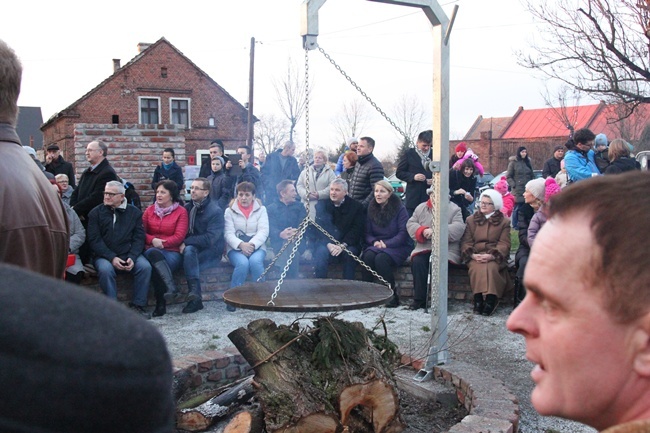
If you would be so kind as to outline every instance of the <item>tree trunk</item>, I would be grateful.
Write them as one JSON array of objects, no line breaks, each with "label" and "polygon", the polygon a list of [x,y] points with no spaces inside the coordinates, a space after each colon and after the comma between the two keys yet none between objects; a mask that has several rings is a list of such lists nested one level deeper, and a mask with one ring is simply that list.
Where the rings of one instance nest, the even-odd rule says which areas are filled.
[{"label": "tree trunk", "polygon": [[300,332],[296,325],[279,327],[269,319],[261,319],[251,322],[247,328],[239,328],[230,333],[229,337],[242,355],[255,369],[255,382],[260,385],[256,391],[263,409],[267,431],[288,433],[311,432],[341,432],[347,426],[351,431],[384,432],[398,432],[403,430],[404,426],[399,417],[399,400],[390,365],[370,342],[369,333],[360,323],[349,323],[330,317],[317,318],[307,331]]}]

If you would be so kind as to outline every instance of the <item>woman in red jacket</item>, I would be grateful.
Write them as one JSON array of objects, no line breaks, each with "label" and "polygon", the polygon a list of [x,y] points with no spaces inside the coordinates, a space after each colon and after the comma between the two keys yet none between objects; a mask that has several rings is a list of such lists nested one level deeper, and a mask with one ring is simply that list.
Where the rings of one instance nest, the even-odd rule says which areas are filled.
[{"label": "woman in red jacket", "polygon": [[152,280],[156,301],[156,306],[152,316],[157,317],[166,314],[166,300],[174,300],[178,292],[172,273],[182,265],[183,260],[179,248],[186,236],[188,228],[188,214],[184,207],[180,205],[181,199],[178,187],[174,181],[165,180],[158,183],[155,188],[156,192],[156,199],[153,205],[149,206],[143,214],[143,223],[146,236],[144,254],[152,265]]}]

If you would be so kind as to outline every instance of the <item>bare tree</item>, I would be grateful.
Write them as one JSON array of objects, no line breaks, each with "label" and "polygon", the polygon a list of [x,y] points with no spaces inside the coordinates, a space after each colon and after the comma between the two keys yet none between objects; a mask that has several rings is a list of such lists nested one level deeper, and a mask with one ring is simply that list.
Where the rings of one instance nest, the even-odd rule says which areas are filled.
[{"label": "bare tree", "polygon": [[577,125],[578,111],[577,107],[579,106],[580,94],[574,89],[564,85],[557,92],[554,98],[550,93],[547,87],[546,91],[542,96],[546,104],[550,109],[555,119],[547,119],[552,122],[554,121],[558,122],[568,130],[568,134],[571,138]]},{"label": "bare tree", "polygon": [[550,3],[542,0],[528,0],[526,6],[535,18],[542,22],[542,43],[531,46],[535,54],[518,53],[519,63],[524,66],[539,71],[547,77],[564,83],[581,93],[611,103],[623,103],[627,109],[622,115],[629,116],[640,103],[650,102],[650,64],[649,53],[650,31],[650,2],[646,0],[559,0]]},{"label": "bare tree", "polygon": [[289,123],[284,119],[271,114],[272,115],[264,115],[260,116],[260,120],[255,124],[254,145],[266,155],[272,152],[285,142],[289,134]]},{"label": "bare tree", "polygon": [[358,137],[361,132],[368,124],[369,116],[369,112],[365,102],[360,99],[354,99],[354,100],[342,103],[341,111],[332,119],[332,125],[336,135],[337,143],[339,146],[337,149],[337,157],[344,151],[346,144],[346,140],[351,137]]},{"label": "bare tree", "polygon": [[313,87],[313,81],[309,81],[309,91],[306,93],[306,85],[304,75],[300,72],[298,67],[293,63],[291,59],[288,59],[286,73],[283,79],[273,80],[273,84],[276,92],[276,99],[282,112],[289,122],[289,140],[293,142],[293,136],[295,128],[297,124],[304,114],[307,105],[307,101],[311,94]]},{"label": "bare tree", "polygon": [[387,177],[390,176],[396,172],[397,164],[397,159],[395,158],[395,154],[391,152],[390,154],[380,159],[380,161],[383,167],[385,176]]},{"label": "bare tree", "polygon": [[401,141],[395,160],[398,161],[407,150],[414,146],[418,135],[424,128],[425,120],[427,117],[427,112],[422,101],[416,95],[403,95],[394,106],[393,111],[393,120],[398,127],[404,132],[405,136],[400,135]]}]

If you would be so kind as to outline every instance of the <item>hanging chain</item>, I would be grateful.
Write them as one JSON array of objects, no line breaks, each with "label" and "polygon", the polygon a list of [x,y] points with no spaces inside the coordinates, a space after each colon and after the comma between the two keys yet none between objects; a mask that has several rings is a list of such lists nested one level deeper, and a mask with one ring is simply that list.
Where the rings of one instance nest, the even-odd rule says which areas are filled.
[{"label": "hanging chain", "polygon": [[318,49],[326,58],[346,79],[375,109],[375,110],[389,122],[394,129],[400,133],[409,145],[411,145],[412,141],[410,137],[387,115],[360,87],[324,50],[319,45]]},{"label": "hanging chain", "polygon": [[[431,244],[431,264],[430,275],[431,307],[434,313],[438,311],[439,297],[439,293],[438,286],[440,282],[439,268],[440,262],[440,253],[439,249],[440,243],[440,231],[443,220],[440,215],[436,215],[435,207],[432,207],[432,218],[431,227],[432,231]],[[432,183],[430,187],[432,191],[430,197],[432,203],[440,204],[442,199],[439,187],[441,172],[434,172],[432,176]]]}]

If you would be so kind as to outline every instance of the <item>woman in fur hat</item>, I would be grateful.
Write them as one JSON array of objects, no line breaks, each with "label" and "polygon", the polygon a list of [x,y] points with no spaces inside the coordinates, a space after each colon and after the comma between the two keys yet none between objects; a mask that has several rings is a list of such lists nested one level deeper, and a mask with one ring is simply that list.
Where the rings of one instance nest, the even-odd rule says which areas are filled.
[{"label": "woman in fur hat", "polygon": [[474,296],[474,314],[491,315],[495,310],[501,297],[510,283],[507,265],[511,247],[510,230],[510,221],[500,210],[503,204],[501,194],[491,188],[482,192],[478,201],[477,211],[466,220],[466,228],[461,243],[461,250],[462,258],[469,268],[470,285]]},{"label": "woman in fur hat", "polygon": [[[406,259],[413,248],[413,244],[406,227],[407,222],[409,218],[408,213],[402,201],[394,194],[391,184],[385,180],[379,180],[374,187],[374,199],[370,201],[368,209],[365,233],[365,241],[366,247],[362,253],[361,258],[365,263],[387,281],[395,292],[387,307],[392,308],[399,306],[399,299],[395,287],[394,268],[402,264]],[[364,269],[363,274],[364,281],[372,281],[372,274]]]}]

